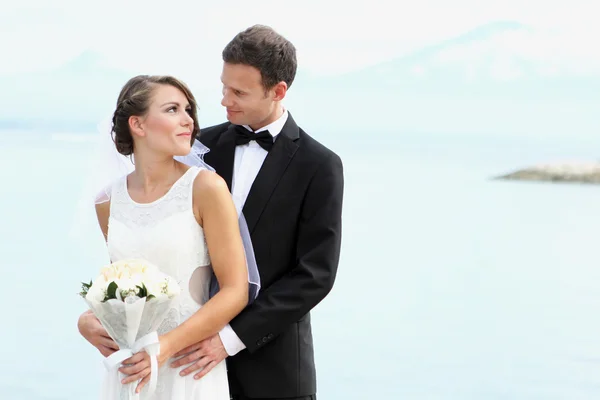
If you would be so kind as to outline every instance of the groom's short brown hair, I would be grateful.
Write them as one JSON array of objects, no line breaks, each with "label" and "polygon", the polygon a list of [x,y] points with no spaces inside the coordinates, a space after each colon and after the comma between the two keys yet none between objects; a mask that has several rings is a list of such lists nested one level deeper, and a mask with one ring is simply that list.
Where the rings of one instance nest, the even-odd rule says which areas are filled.
[{"label": "groom's short brown hair", "polygon": [[268,26],[260,25],[254,25],[239,33],[227,44],[222,53],[223,62],[231,64],[242,64],[252,66],[260,71],[263,85],[267,90],[283,80],[289,88],[294,80],[297,68],[296,48],[292,43]]}]

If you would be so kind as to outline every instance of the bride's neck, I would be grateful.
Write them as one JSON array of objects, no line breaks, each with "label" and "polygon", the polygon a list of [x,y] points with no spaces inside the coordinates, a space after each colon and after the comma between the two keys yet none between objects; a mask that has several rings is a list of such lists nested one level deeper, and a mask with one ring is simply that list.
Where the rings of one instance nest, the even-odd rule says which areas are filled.
[{"label": "bride's neck", "polygon": [[171,157],[165,158],[156,158],[146,157],[139,155],[134,156],[135,162],[135,169],[132,175],[134,185],[145,192],[151,191],[157,187],[172,183],[175,180],[179,177],[180,173],[179,163]]}]

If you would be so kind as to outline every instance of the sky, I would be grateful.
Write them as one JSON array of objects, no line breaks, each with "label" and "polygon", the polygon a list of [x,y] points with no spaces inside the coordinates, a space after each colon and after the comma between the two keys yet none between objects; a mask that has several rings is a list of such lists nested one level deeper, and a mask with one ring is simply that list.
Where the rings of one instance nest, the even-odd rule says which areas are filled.
[{"label": "sky", "polygon": [[[125,77],[141,73],[174,75],[188,84],[201,100],[205,124],[222,120],[220,72],[222,67],[221,50],[238,32],[256,23],[269,25],[295,43],[305,91],[292,91],[286,101],[309,126],[331,121],[330,113],[360,115],[366,127],[381,115],[403,113],[396,128],[408,131],[493,133],[500,134],[570,135],[574,132],[596,136],[600,125],[597,115],[600,99],[595,93],[600,81],[600,49],[595,38],[600,37],[600,28],[590,0],[424,0],[411,2],[386,0],[306,0],[299,2],[264,0],[195,1],[117,0],[90,1],[58,0],[20,0],[2,4],[0,16],[0,82],[16,82],[11,95],[0,99],[1,113],[14,119],[27,118],[32,111],[30,95],[22,81],[11,76],[59,68],[86,51],[94,54],[94,62],[123,71]],[[35,92],[37,103],[36,115],[61,119],[71,117],[71,107],[77,107],[77,116],[93,119],[99,103],[112,106],[119,82],[110,87],[101,82],[94,82],[107,90],[90,99],[80,98],[79,81],[73,78],[73,82],[53,82]],[[343,77],[348,87],[343,95],[323,87],[323,79],[310,80],[310,76],[326,77],[356,71],[370,66],[378,66],[368,74],[379,85],[370,96],[352,88],[356,76]],[[398,66],[407,63],[383,63],[441,43],[445,45],[416,59],[409,76],[398,72]],[[523,88],[533,95],[522,99],[519,93],[506,97],[504,81],[518,81],[512,88]],[[467,40],[444,43],[478,28],[496,26],[499,30],[484,29]],[[416,92],[395,89],[394,81],[408,81],[417,83]],[[56,85],[71,85],[61,92],[64,100],[76,103],[68,107],[56,100]],[[542,80],[545,90],[540,91],[532,77],[555,77],[570,79]],[[460,85],[472,82],[470,97],[464,94]],[[418,85],[427,83],[436,90],[429,94]],[[449,82],[456,92],[444,93],[444,84]],[[353,119],[347,123],[355,128],[359,122]],[[517,23],[514,29],[511,24],[493,25],[498,22]],[[308,98],[308,105],[299,105]]]},{"label": "sky", "polygon": [[550,59],[563,70],[600,73],[600,48],[591,39],[600,35],[589,0],[506,0],[502,1],[478,0],[424,0],[416,2],[375,0],[350,2],[337,0],[306,0],[302,2],[285,2],[269,0],[213,2],[199,1],[123,1],[22,0],[3,4],[0,19],[0,47],[3,57],[0,74],[42,70],[60,66],[86,49],[99,52],[109,64],[125,70],[149,70],[189,76],[200,70],[215,72],[221,67],[220,51],[237,32],[255,23],[269,24],[297,45],[300,68],[313,75],[332,75],[355,70],[400,56],[423,47],[460,35],[476,27],[496,21],[508,20],[523,23],[532,29],[531,33],[500,37],[492,41],[449,50],[446,59],[468,61],[482,55],[491,46],[497,51],[521,52],[531,58]]}]

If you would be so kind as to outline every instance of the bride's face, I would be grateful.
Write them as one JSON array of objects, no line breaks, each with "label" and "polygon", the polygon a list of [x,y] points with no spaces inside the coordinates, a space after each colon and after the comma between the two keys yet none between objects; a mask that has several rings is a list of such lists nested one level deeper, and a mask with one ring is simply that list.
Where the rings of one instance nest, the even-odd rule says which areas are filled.
[{"label": "bride's face", "polygon": [[154,91],[150,105],[147,113],[143,118],[140,125],[142,133],[143,146],[153,150],[154,152],[161,153],[171,156],[177,156],[186,155],[190,152],[192,140],[192,133],[194,126],[194,121],[190,114],[191,108],[187,98],[181,90],[169,85],[158,85]]}]

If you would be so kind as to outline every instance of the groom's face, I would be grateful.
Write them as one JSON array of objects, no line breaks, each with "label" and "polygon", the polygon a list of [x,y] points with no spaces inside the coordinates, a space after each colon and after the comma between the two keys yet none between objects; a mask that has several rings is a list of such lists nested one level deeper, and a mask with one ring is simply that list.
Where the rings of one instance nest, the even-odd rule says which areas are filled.
[{"label": "groom's face", "polygon": [[262,80],[260,71],[254,67],[242,64],[232,64],[224,63],[221,79],[223,86],[223,96],[221,104],[226,108],[227,114],[227,118],[231,123],[241,125],[249,125],[255,130],[271,122],[269,120],[275,112],[276,106],[275,97],[276,95],[274,90],[265,90],[262,84]]}]

